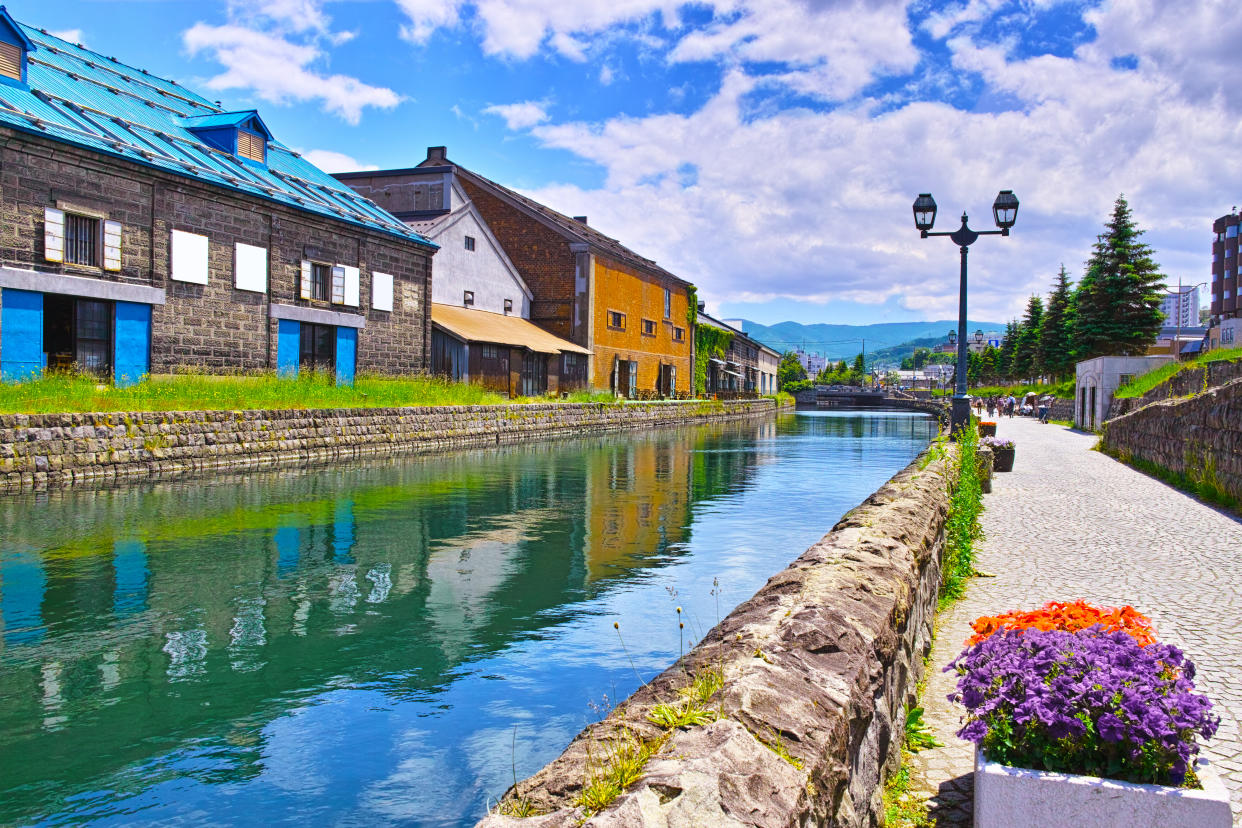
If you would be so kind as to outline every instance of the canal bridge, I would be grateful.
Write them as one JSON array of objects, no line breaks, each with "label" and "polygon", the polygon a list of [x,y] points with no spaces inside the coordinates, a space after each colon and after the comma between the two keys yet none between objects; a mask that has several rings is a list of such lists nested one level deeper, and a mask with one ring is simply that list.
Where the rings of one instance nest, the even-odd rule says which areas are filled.
[{"label": "canal bridge", "polygon": [[848,386],[817,385],[794,394],[797,408],[802,410],[865,409],[914,410],[934,414],[942,418],[947,416],[948,406],[943,402],[898,391],[890,391]]}]

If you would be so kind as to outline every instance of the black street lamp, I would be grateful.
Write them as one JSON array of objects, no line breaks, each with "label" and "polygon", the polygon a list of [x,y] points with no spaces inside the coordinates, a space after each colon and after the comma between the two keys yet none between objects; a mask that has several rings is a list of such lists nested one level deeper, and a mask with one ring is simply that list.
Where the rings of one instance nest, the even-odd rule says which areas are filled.
[{"label": "black street lamp", "polygon": [[984,335],[983,331],[979,328],[974,335],[975,341],[977,345],[981,345],[984,339]]},{"label": "black street lamp", "polygon": [[[1010,228],[1015,224],[1019,203],[1011,190],[1001,190],[992,207],[995,224],[1000,229],[991,231],[973,231],[967,226],[968,215],[963,212],[961,227],[953,232],[930,232],[934,224],[937,208],[935,201],[929,193],[920,194],[913,205],[914,221],[923,239],[932,236],[947,236],[960,247],[960,279],[958,328],[954,337],[958,346],[955,390],[951,411],[951,435],[970,422],[970,399],[967,393],[966,381],[967,377],[967,259],[969,246],[983,235],[997,235],[1008,236]],[[981,339],[977,332],[977,342]]]}]

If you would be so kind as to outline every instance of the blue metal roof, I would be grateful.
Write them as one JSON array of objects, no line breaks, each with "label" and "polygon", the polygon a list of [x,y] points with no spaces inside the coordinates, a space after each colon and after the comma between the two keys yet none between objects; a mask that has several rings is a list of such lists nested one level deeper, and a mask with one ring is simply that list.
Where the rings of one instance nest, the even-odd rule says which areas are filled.
[{"label": "blue metal roof", "polygon": [[[0,85],[0,124],[216,185],[433,247],[437,246],[409,228],[403,222],[338,181],[277,141],[268,141],[267,166],[246,161],[208,145],[191,130],[211,126],[232,126],[258,114],[254,111],[224,112],[212,102],[171,80],[162,79],[33,28],[13,23],[36,47],[27,54],[27,87]],[[0,16],[13,22],[1,6]]]}]

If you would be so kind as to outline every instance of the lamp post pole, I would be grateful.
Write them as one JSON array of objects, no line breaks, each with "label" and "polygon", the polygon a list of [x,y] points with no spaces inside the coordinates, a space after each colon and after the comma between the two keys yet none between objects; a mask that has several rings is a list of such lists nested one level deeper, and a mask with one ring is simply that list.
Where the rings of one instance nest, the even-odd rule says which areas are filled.
[{"label": "lamp post pole", "polygon": [[964,211],[961,218],[961,227],[954,232],[930,232],[933,226],[937,209],[934,200],[929,193],[920,194],[913,206],[916,227],[924,239],[933,236],[945,236],[959,246],[960,258],[959,317],[956,335],[957,343],[957,372],[954,395],[951,406],[951,435],[970,423],[970,400],[967,390],[967,292],[968,248],[982,235],[998,235],[1007,236],[1016,219],[1018,201],[1011,190],[1001,190],[993,205],[993,214],[998,230],[976,231],[969,228],[967,215]]}]

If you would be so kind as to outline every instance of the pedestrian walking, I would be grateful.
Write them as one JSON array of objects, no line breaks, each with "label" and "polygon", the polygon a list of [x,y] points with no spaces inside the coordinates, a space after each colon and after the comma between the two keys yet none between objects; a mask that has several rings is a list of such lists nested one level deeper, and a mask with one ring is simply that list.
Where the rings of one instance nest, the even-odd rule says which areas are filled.
[{"label": "pedestrian walking", "polygon": [[1008,417],[1013,418],[1017,404],[1016,398],[1011,394],[1010,394],[1006,403],[1007,409],[1006,413]]},{"label": "pedestrian walking", "polygon": [[995,396],[989,396],[986,401],[987,409],[989,417],[995,417],[997,409],[997,400]]},{"label": "pedestrian walking", "polygon": [[1049,407],[1049,397],[1046,396],[1039,399],[1038,414],[1039,422],[1043,423],[1047,422]]}]

